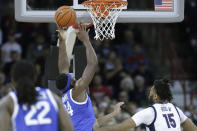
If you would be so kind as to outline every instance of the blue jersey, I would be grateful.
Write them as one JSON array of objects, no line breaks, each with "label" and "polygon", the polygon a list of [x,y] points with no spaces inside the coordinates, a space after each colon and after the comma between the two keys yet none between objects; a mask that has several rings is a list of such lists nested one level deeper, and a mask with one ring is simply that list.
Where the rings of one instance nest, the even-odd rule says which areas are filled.
[{"label": "blue jersey", "polygon": [[64,94],[63,93],[62,100],[64,105],[72,121],[75,131],[91,131],[93,130],[93,126],[95,122],[95,117],[91,101],[88,95],[85,101],[85,102],[80,103],[73,100],[72,95],[72,89],[70,90]]},{"label": "blue jersey", "polygon": [[18,104],[17,97],[17,93],[15,92],[10,92],[9,96],[10,95],[14,102],[14,111],[12,115],[12,123],[13,131],[58,131],[58,107],[56,102],[50,90],[47,89],[37,88],[36,89],[39,95],[38,98],[37,102],[33,105],[29,107],[24,104]]}]

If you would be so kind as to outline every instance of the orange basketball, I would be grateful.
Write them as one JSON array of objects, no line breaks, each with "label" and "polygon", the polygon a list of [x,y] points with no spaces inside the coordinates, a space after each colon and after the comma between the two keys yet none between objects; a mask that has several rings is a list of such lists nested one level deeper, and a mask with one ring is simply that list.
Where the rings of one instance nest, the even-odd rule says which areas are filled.
[{"label": "orange basketball", "polygon": [[68,27],[72,25],[76,22],[76,13],[74,9],[69,6],[62,6],[58,8],[55,14],[55,20],[58,25],[58,26],[63,27]]}]

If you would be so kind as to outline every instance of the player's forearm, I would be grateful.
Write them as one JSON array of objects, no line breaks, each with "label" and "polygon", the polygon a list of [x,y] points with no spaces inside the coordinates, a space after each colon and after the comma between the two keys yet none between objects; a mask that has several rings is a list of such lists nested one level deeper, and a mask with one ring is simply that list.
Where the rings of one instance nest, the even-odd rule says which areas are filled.
[{"label": "player's forearm", "polygon": [[79,96],[82,93],[83,95],[82,91],[83,93],[88,86],[92,80],[96,71],[96,67],[98,62],[97,60],[96,53],[95,53],[93,48],[90,42],[89,41],[88,39],[86,44],[85,42],[84,44],[86,47],[87,64],[87,65],[83,73],[82,78],[79,83],[78,81],[77,83],[78,83],[76,88],[74,89],[72,93],[73,93],[73,97],[75,98]]},{"label": "player's forearm", "polygon": [[89,40],[84,42],[87,44],[84,44],[86,48],[87,63],[87,65],[94,66],[96,66],[98,63],[97,57],[95,52]]},{"label": "player's forearm", "polygon": [[104,116],[97,119],[98,125],[101,126],[106,122],[110,120],[117,115],[115,114],[117,113],[113,112],[109,114]]},{"label": "player's forearm", "polygon": [[58,60],[59,58],[58,63],[59,72],[62,73],[68,73],[69,71],[69,62],[66,50],[66,47],[65,40],[59,40],[59,56]]},{"label": "player's forearm", "polygon": [[184,130],[185,131],[197,131],[197,127],[195,125],[191,120],[191,119],[188,118],[182,125],[182,126]]}]

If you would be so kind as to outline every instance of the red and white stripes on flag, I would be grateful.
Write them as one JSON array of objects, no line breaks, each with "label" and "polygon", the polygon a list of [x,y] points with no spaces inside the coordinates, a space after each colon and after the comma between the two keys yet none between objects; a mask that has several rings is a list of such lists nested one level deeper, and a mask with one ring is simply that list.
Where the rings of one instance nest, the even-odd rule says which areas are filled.
[{"label": "red and white stripes on flag", "polygon": [[175,1],[171,0],[155,0],[155,11],[173,11],[173,2]]}]

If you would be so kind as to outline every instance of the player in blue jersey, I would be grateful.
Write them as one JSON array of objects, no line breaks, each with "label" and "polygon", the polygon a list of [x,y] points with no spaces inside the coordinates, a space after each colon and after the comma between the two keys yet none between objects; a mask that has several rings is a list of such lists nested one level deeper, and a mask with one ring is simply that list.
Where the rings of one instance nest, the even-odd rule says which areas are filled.
[{"label": "player in blue jersey", "polygon": [[77,34],[79,41],[80,39],[86,48],[87,64],[82,76],[79,80],[75,80],[69,73],[69,62],[66,50],[66,43],[65,45],[66,37],[66,31],[61,29],[58,30],[59,36],[59,70],[60,74],[57,78],[56,83],[57,88],[61,91],[62,95],[62,101],[68,113],[71,118],[75,131],[93,131],[93,128],[98,128],[107,121],[119,113],[120,109],[120,106],[124,103],[118,103],[115,107],[115,111],[110,114],[107,115],[96,120],[93,109],[91,101],[89,97],[86,92],[86,89],[91,81],[95,73],[97,66],[97,57],[95,52],[90,42],[88,32],[89,34],[89,30],[87,31],[85,26],[84,24],[80,24],[79,26],[78,24],[79,29],[79,33]]},{"label": "player in blue jersey", "polygon": [[58,30],[59,34],[59,63],[58,63],[60,75],[57,78],[56,83],[57,87],[62,93],[62,101],[65,106],[68,113],[72,121],[75,131],[92,131],[94,123],[96,121],[91,101],[89,97],[86,92],[86,89],[91,81],[95,73],[98,61],[97,62],[97,57],[95,52],[89,40],[88,33],[90,31],[86,31],[85,26],[81,25],[79,27],[78,39],[81,40],[86,48],[87,64],[87,65],[83,74],[81,78],[77,81],[73,78],[71,76],[69,73],[69,63],[67,54],[65,40],[66,42],[66,31],[64,30]]},{"label": "player in blue jersey", "polygon": [[180,128],[182,128],[186,131],[197,131],[197,128],[189,118],[187,118],[181,110],[173,104],[171,103],[172,97],[173,99],[170,89],[170,84],[168,80],[162,79],[154,82],[154,84],[150,91],[149,98],[149,100],[153,102],[154,104],[150,107],[143,110],[137,113],[133,116],[130,118],[119,124],[113,125],[96,130],[94,131],[126,131],[131,128],[134,128],[142,124],[145,124],[146,126],[147,131],[179,131],[183,130]]},{"label": "player in blue jersey", "polygon": [[26,61],[20,61],[13,66],[12,73],[12,81],[15,86],[16,90],[11,92],[5,97],[0,101],[0,131],[11,131],[9,130],[18,131],[74,131],[70,120],[61,102],[57,96],[53,94],[50,90],[42,88],[36,87],[35,88],[36,72],[35,67],[30,63]]}]

